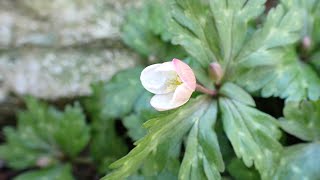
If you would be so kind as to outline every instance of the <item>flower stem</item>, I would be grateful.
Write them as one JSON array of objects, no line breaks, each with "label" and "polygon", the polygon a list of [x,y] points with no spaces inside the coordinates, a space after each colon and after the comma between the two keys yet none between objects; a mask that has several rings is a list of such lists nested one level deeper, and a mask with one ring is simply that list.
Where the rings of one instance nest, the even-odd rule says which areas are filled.
[{"label": "flower stem", "polygon": [[215,96],[217,93],[217,91],[208,89],[199,84],[196,85],[196,90],[203,93],[213,96]]}]

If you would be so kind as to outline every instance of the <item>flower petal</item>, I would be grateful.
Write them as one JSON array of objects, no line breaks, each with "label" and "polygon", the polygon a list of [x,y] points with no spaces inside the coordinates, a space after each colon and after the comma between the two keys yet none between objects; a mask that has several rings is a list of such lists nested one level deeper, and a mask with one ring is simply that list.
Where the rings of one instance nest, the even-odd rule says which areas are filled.
[{"label": "flower petal", "polygon": [[182,82],[186,83],[188,87],[192,90],[195,90],[196,86],[196,79],[192,69],[185,63],[178,59],[174,59],[172,60],[175,70],[179,76],[182,81]]},{"label": "flower petal", "polygon": [[165,94],[161,94],[153,96],[150,102],[150,103],[155,109],[159,111],[163,111],[173,109],[183,105],[184,104],[189,100],[193,92],[184,82],[183,84],[179,85],[175,91],[175,92]]},{"label": "flower petal", "polygon": [[189,100],[191,96],[194,91],[195,90],[191,90],[186,83],[182,83],[184,84],[179,85],[176,89],[173,96],[172,103],[175,104],[179,105],[180,106],[184,104]]},{"label": "flower petal", "polygon": [[146,90],[147,89],[150,92],[156,94],[165,94],[174,91],[176,87],[173,87],[169,82],[177,78],[177,74],[174,69],[173,63],[171,62],[166,62],[164,63],[151,65],[145,68],[141,73],[140,79],[142,84]]},{"label": "flower petal", "polygon": [[175,92],[170,92],[172,93],[162,94],[157,94],[152,97],[150,102],[151,106],[153,106],[156,110],[161,111],[162,111],[173,109],[177,107],[172,106],[170,103],[171,99],[172,100],[174,93]]}]

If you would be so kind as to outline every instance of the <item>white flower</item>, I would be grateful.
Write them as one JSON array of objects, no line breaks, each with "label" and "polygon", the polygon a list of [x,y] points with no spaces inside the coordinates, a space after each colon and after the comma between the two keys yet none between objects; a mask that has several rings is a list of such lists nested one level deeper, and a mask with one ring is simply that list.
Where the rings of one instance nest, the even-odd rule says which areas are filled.
[{"label": "white flower", "polygon": [[152,98],[150,102],[155,109],[159,111],[163,111],[173,109],[183,105],[189,100],[196,87],[196,79],[194,74],[191,68],[185,63],[177,59],[174,59],[170,62],[166,62],[161,64],[157,64],[151,65],[145,68],[141,73],[140,79],[144,88],[151,92],[155,94]]}]

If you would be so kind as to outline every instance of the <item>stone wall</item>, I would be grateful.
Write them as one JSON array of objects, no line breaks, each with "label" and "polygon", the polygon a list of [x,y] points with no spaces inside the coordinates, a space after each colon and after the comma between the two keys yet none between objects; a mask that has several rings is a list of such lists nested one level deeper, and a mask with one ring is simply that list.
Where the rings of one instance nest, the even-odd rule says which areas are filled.
[{"label": "stone wall", "polygon": [[120,38],[120,26],[123,21],[125,13],[128,9],[139,5],[140,1],[134,0],[31,0],[0,0],[0,101],[7,97],[8,92],[12,92],[19,95],[26,94],[30,94],[37,97],[48,99],[77,96],[90,94],[90,84],[96,81],[108,79],[118,70],[132,66],[137,62],[138,56],[132,52],[125,48]]}]

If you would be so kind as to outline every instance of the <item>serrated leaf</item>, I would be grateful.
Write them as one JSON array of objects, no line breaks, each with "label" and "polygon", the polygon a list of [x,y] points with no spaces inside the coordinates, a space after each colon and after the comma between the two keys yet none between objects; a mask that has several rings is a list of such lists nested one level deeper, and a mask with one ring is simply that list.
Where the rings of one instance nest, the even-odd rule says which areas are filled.
[{"label": "serrated leaf", "polygon": [[308,101],[304,101],[300,102],[290,102],[286,103],[284,110],[284,118],[281,118],[280,124],[281,124],[282,129],[283,129],[287,132],[306,141],[319,141],[320,139],[320,101],[314,101],[316,102]]},{"label": "serrated leaf", "polygon": [[217,0],[209,0],[211,11],[215,21],[215,25],[219,36],[219,40],[222,51],[222,57],[224,61],[232,61],[240,51],[246,38],[246,36],[248,29],[248,23],[263,13],[265,0],[241,0],[237,1]]},{"label": "serrated leaf", "polygon": [[284,52],[282,47],[293,43],[297,41],[300,37],[299,35],[302,24],[301,12],[293,10],[285,11],[283,7],[279,5],[274,9],[270,10],[266,19],[264,23],[261,28],[257,29],[252,35],[248,41],[244,44],[241,52],[237,58],[241,65],[247,67],[254,67],[260,65],[266,65],[275,64],[279,63],[279,58]]},{"label": "serrated leaf", "polygon": [[224,164],[220,150],[218,142],[217,137],[213,129],[217,116],[217,103],[215,100],[202,117],[195,121],[193,126],[189,134],[186,147],[186,151],[181,165],[179,175],[179,179],[187,180],[200,179],[205,179],[214,180],[221,179],[220,172],[224,171]]},{"label": "serrated leaf", "polygon": [[0,157],[6,161],[11,167],[18,169],[35,166],[38,165],[38,161],[44,158],[48,161],[45,166],[55,164],[62,156],[66,156],[70,158],[74,158],[87,144],[89,140],[89,127],[86,125],[84,116],[82,110],[78,104],[72,107],[68,106],[64,112],[59,111],[42,103],[39,102],[32,98],[27,98],[26,101],[28,110],[20,113],[18,119],[18,124],[16,129],[10,127],[6,127],[4,132],[7,139],[6,143],[0,146]]},{"label": "serrated leaf", "polygon": [[314,143],[306,144],[300,144],[289,147],[285,150],[281,156],[282,157],[280,163],[277,168],[277,172],[272,179],[275,180],[282,180],[286,179],[295,180],[307,179],[314,180],[320,179],[320,145],[318,141]]},{"label": "serrated leaf", "polygon": [[[89,131],[89,127],[85,122],[85,117],[79,104],[74,105],[76,106],[70,107],[72,106],[67,106],[65,109],[64,113],[59,113],[59,115],[55,118],[59,118],[61,119],[57,122],[57,125],[52,124],[51,128],[57,128],[53,138],[54,138],[59,147],[61,151],[65,153],[69,156],[73,158],[74,157],[86,146],[89,141],[90,136]],[[50,128],[50,124],[47,124],[48,128]]]},{"label": "serrated leaf", "polygon": [[72,180],[74,179],[72,174],[71,172],[72,170],[70,166],[68,165],[57,165],[57,166],[46,168],[48,169],[37,170],[29,171],[18,176],[13,179],[15,180]]},{"label": "serrated leaf", "polygon": [[320,96],[320,79],[311,67],[303,62],[299,61],[294,53],[289,51],[285,57],[279,58],[284,60],[276,66],[262,67],[251,69],[245,70],[241,76],[237,80],[238,84],[246,88],[249,92],[253,92],[260,91],[263,98],[272,96],[284,98],[289,101],[298,101],[304,99],[317,100]]},{"label": "serrated leaf", "polygon": [[[206,20],[209,12],[209,8],[207,4],[203,3],[203,1],[189,0],[181,1],[183,0],[176,0],[176,4],[174,4],[173,8],[171,13],[174,20],[169,20],[169,30],[173,36],[172,41],[174,44],[178,44],[184,47],[187,52],[193,57],[205,68],[207,67],[209,63],[213,61],[218,59],[211,51],[207,43],[211,43],[217,48],[218,48],[214,41],[207,41],[205,32],[204,31],[204,27],[208,26]],[[213,37],[215,33],[216,35],[215,31],[212,31]],[[209,22],[212,23],[212,21]]]},{"label": "serrated leaf", "polygon": [[190,55],[197,59],[206,68],[210,62],[217,61],[221,63],[225,69],[227,77],[237,76],[234,72],[242,66],[249,66],[253,67],[258,65],[273,64],[277,63],[276,59],[282,52],[281,48],[286,45],[291,44],[299,39],[299,32],[302,26],[301,15],[301,11],[291,10],[287,11],[280,5],[275,9],[270,11],[268,16],[262,27],[252,32],[253,28],[249,27],[249,23],[263,13],[265,0],[242,0],[238,1],[216,0],[199,1],[193,0],[176,0],[176,4],[172,7],[172,16],[175,21],[171,21],[169,29],[173,36],[173,42],[182,45]]},{"label": "serrated leaf", "polygon": [[[145,123],[145,127],[148,128],[148,133],[146,136],[135,143],[136,147],[126,156],[111,165],[113,168],[117,168],[114,172],[108,175],[103,178],[104,180],[113,179],[119,179],[127,177],[135,172],[149,157],[158,156],[158,162],[161,158],[162,163],[157,165],[164,167],[166,163],[170,163],[168,158],[172,157],[172,152],[176,152],[177,147],[179,147],[184,136],[190,129],[194,125],[196,121],[202,119],[203,115],[207,117],[206,113],[212,111],[217,111],[208,109],[212,106],[212,102],[210,98],[206,96],[200,96],[196,99],[190,100],[187,104],[183,106],[178,109],[162,114],[158,117],[150,120]],[[159,153],[159,147],[164,147],[164,152]],[[216,120],[212,118],[212,119],[206,121],[214,122]],[[218,164],[219,168],[217,169],[223,169],[219,166],[222,164]],[[215,155],[210,155],[210,160],[213,156]],[[206,166],[207,169],[210,169],[209,166]],[[215,165],[211,164],[211,168]],[[216,153],[220,154],[219,153],[216,149]],[[212,141],[212,138],[209,139]]]},{"label": "serrated leaf", "polygon": [[274,118],[256,109],[234,99],[225,97],[219,97],[219,106],[223,123],[224,130],[230,141],[238,158],[242,158],[246,166],[250,167],[254,164],[259,171],[263,179],[269,179],[274,170],[274,167],[282,149],[281,144],[276,140],[280,138],[281,134],[278,128],[278,124]]}]

